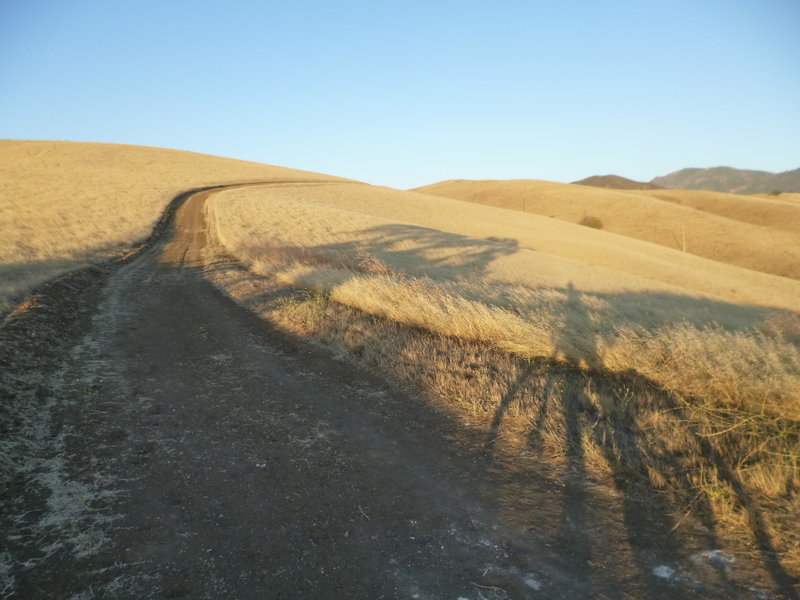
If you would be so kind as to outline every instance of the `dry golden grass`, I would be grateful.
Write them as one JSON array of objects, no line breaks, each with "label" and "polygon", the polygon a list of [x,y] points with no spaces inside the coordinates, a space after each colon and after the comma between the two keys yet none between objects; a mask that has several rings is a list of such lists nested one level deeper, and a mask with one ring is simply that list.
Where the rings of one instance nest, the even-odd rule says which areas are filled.
[{"label": "dry golden grass", "polygon": [[772,196],[768,195],[744,195],[694,190],[666,190],[641,190],[641,195],[673,203],[741,222],[796,233],[800,230],[800,211],[795,203],[789,200],[789,195]]},{"label": "dry golden grass", "polygon": [[[603,268],[524,248],[526,237],[500,238],[501,234],[525,235],[524,225],[540,226],[542,217],[510,213],[480,206],[466,206],[473,214],[458,213],[448,201],[357,184],[236,189],[215,194],[208,209],[223,245],[258,271],[285,283],[329,294],[331,299],[375,315],[463,339],[482,341],[524,357],[552,356],[575,364],[623,372],[631,368],[669,388],[690,396],[713,397],[719,405],[800,416],[800,354],[792,342],[757,331],[770,311],[701,295],[720,278],[737,292],[745,287],[734,278],[738,275],[745,281],[754,276],[774,284],[761,291],[761,304],[769,305],[776,287],[784,286],[786,304],[794,309],[800,301],[798,282],[711,262],[572,224],[556,223],[556,239],[581,239],[587,261],[599,262],[604,248],[615,243],[618,253],[637,256],[639,276],[610,269],[612,259]],[[655,281],[663,272],[685,274],[684,283],[697,281],[690,267],[702,262],[703,289],[680,288]],[[383,272],[370,272],[359,265],[358,256],[372,256]],[[669,271],[659,261],[671,253],[679,266]],[[495,236],[481,239],[463,235],[478,228]],[[646,249],[655,255],[650,273]],[[568,251],[574,257],[577,240]]]},{"label": "dry golden grass", "polygon": [[146,147],[89,143],[0,140],[0,293],[0,314],[6,311],[29,290],[53,277],[91,262],[105,259],[145,239],[168,202],[179,193],[190,188],[227,183],[281,179],[303,180],[334,179],[313,173],[193,153]]},{"label": "dry golden grass", "polygon": [[631,484],[643,476],[646,486],[670,493],[678,510],[692,512],[699,501],[704,515],[762,540],[774,538],[791,563],[800,566],[800,545],[787,514],[796,507],[800,442],[799,282],[708,260],[625,237],[539,216],[358,184],[267,186],[224,191],[211,197],[207,209],[219,243],[249,266],[253,275],[229,275],[217,267],[210,276],[230,294],[272,320],[336,346],[368,366],[440,402],[462,418],[484,425],[494,437],[507,428],[531,435],[553,456],[570,457],[579,452],[587,467]]},{"label": "dry golden grass", "polygon": [[796,203],[800,203],[800,193],[796,192],[784,192],[777,194],[755,194],[751,197],[760,198],[764,198],[770,200],[777,200],[785,202]]},{"label": "dry golden grass", "polygon": [[605,230],[737,266],[800,280],[800,205],[781,197],[745,196],[702,191],[678,190],[620,190],[529,180],[495,181],[474,181],[460,180],[443,182],[419,188],[415,191],[492,206],[535,213],[574,223],[588,216],[599,217]]},{"label": "dry golden grass", "polygon": [[[619,488],[665,496],[688,517],[748,531],[764,556],[777,549],[792,568],[800,568],[800,536],[795,528],[800,482],[800,281],[680,252],[674,242],[679,224],[686,229],[687,244],[700,244],[687,223],[732,223],[728,238],[744,249],[743,232],[758,237],[770,218],[759,216],[757,203],[723,216],[726,205],[682,206],[679,191],[662,200],[636,192],[599,198],[595,189],[586,188],[584,205],[608,206],[608,215],[597,210],[559,213],[557,219],[428,195],[369,186],[300,171],[152,148],[46,142],[0,142],[0,209],[2,280],[0,307],[48,277],[113,254],[143,239],[169,200],[187,188],[246,181],[297,181],[225,191],[213,195],[207,208],[217,240],[252,270],[246,273],[218,258],[223,250],[212,252],[208,276],[239,301],[282,325],[336,346],[351,357],[433,400],[462,419],[486,430],[489,451],[519,436],[569,468],[580,466],[600,477],[610,476]],[[631,211],[647,229],[666,224],[667,243],[614,232],[615,207]],[[589,213],[604,220],[602,231],[574,224]],[[770,205],[789,224],[793,197]],[[773,226],[772,244],[792,234]]]},{"label": "dry golden grass", "polygon": [[[729,410],[719,410],[659,391],[646,379],[633,376],[611,377],[607,372],[575,369],[550,359],[529,359],[494,349],[491,345],[450,335],[432,335],[429,330],[370,314],[333,299],[334,295],[284,285],[274,277],[263,277],[230,263],[219,250],[211,252],[207,276],[233,298],[265,318],[299,334],[320,340],[364,366],[420,394],[470,427],[484,430],[487,452],[516,455],[522,444],[574,476],[576,470],[615,486],[627,498],[663,508],[675,525],[699,523],[715,532],[714,548],[746,535],[767,559],[778,552],[775,571],[800,569],[800,536],[795,524],[800,476],[796,464],[800,433],[797,422]],[[366,274],[381,275],[382,267],[357,255],[349,261],[355,273],[366,263]],[[299,253],[294,260],[305,266],[330,264],[309,254]],[[431,294],[420,282],[411,282],[415,296]],[[408,321],[425,327],[430,317],[420,313]],[[275,249],[275,262],[289,264],[289,254]],[[418,298],[421,311],[442,298]],[[388,297],[383,302],[391,308],[396,299]]]},{"label": "dry golden grass", "polygon": [[[316,255],[335,256],[361,250],[382,260],[393,269],[417,276],[452,279],[460,275],[535,289],[547,288],[566,289],[570,283],[584,293],[615,295],[651,293],[680,298],[699,298],[800,311],[800,282],[727,265],[633,239],[535,215],[517,213],[414,193],[350,183],[312,187],[295,186],[265,189],[243,189],[216,195],[211,210],[219,210],[220,228],[227,244],[252,262],[249,250],[266,246],[301,249]],[[680,306],[683,316],[691,321],[690,307]]]}]

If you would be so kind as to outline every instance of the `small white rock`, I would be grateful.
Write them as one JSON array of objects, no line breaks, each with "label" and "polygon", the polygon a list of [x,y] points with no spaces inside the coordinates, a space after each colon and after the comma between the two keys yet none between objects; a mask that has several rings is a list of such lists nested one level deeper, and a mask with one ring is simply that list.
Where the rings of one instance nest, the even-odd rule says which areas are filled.
[{"label": "small white rock", "polygon": [[728,567],[735,563],[735,557],[720,550],[709,550],[701,553],[701,556],[710,562],[719,564]]},{"label": "small white rock", "polygon": [[533,577],[529,575],[523,579],[523,583],[528,587],[536,591],[541,591],[542,584],[538,580]]},{"label": "small white rock", "polygon": [[659,565],[652,570],[652,573],[659,578],[668,580],[673,578],[675,574],[675,570],[665,565]]}]

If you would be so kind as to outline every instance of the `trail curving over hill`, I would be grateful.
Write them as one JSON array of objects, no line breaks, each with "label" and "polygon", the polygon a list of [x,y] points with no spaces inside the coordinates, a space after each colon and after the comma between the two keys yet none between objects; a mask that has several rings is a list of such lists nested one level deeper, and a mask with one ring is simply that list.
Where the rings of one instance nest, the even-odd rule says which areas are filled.
[{"label": "trail curving over hill", "polygon": [[[619,501],[609,491],[549,480],[546,466],[532,456],[508,464],[485,452],[485,445],[422,403],[318,349],[281,333],[222,295],[202,276],[209,237],[203,203],[221,187],[179,196],[148,245],[134,258],[94,279],[91,295],[76,282],[73,298],[41,296],[41,303],[72,302],[74,333],[26,373],[32,378],[39,367],[55,374],[41,379],[38,448],[12,485],[3,525],[8,535],[2,547],[5,594],[22,598],[381,598],[569,598],[592,597],[671,598],[754,598],[750,590],[733,582],[723,570],[701,565],[695,559],[705,548],[689,542],[678,547],[612,526]],[[48,337],[26,335],[38,308],[14,317],[16,349],[40,352]],[[659,532],[645,507],[626,505],[644,531]],[[292,185],[287,181],[246,185]]]}]

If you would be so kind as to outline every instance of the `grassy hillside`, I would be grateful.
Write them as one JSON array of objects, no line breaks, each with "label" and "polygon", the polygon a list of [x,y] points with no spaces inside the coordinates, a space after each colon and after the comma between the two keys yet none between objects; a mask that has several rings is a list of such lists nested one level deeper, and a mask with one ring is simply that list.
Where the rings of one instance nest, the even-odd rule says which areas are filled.
[{"label": "grassy hillside", "polygon": [[153,225],[169,201],[180,192],[195,187],[235,182],[280,179],[322,179],[326,176],[301,171],[194,153],[155,148],[107,144],[65,142],[0,140],[0,306],[0,314],[8,310],[24,293],[52,277],[119,253],[147,237]]},{"label": "grassy hillside", "polygon": [[[496,450],[505,430],[517,432],[549,460],[574,466],[577,456],[594,475],[651,500],[669,498],[679,526],[686,518],[747,533],[765,556],[776,549],[800,570],[800,535],[795,524],[800,473],[800,281],[724,260],[723,241],[775,271],[788,266],[775,247],[796,258],[797,242],[790,228],[800,204],[792,197],[751,198],[733,206],[728,199],[663,190],[623,191],[539,182],[446,182],[428,189],[470,200],[382,188],[295,170],[155,148],[46,142],[1,142],[0,255],[5,306],[48,277],[115,254],[143,239],[169,200],[185,189],[224,183],[273,182],[214,193],[205,208],[219,248],[209,248],[207,276],[238,301],[276,323],[329,344],[348,357],[433,401],[487,434],[487,449]],[[587,215],[602,219],[602,229],[576,224]],[[690,253],[700,247],[715,260]],[[774,248],[761,248],[768,237]]]},{"label": "grassy hillside", "polygon": [[762,195],[737,195],[708,191],[684,190],[665,190],[651,191],[640,191],[642,195],[692,208],[733,220],[796,234],[800,231],[800,209],[796,201],[792,201],[793,196],[800,197],[800,194]]},{"label": "grassy hillside", "polygon": [[[345,182],[341,184],[245,188],[221,192],[213,197],[209,210],[223,244],[257,271],[291,284],[321,291],[348,305],[446,334],[492,342],[498,347],[527,357],[560,355],[573,363],[618,370],[646,368],[632,365],[621,355],[634,352],[647,336],[678,337],[691,334],[686,328],[720,327],[729,331],[755,330],[770,315],[769,305],[800,313],[800,283],[703,259],[618,235],[542,217],[420,194]],[[655,356],[647,374],[663,382],[667,371]],[[749,368],[745,380],[735,378],[744,391],[760,378]],[[787,387],[785,399],[800,416],[800,402]],[[418,282],[410,288],[395,273]],[[566,323],[573,323],[566,337],[560,329]],[[439,299],[425,305],[422,299],[432,295]],[[752,394],[760,403],[765,389]],[[401,310],[400,299],[407,297],[409,305]],[[784,349],[796,360],[790,345]],[[706,385],[701,376],[696,385]]]},{"label": "grassy hillside", "polygon": [[460,181],[443,182],[415,189],[417,191],[470,202],[538,214],[573,223],[587,222],[606,231],[634,238],[721,262],[784,277],[800,279],[800,207],[795,203],[777,199],[680,190],[616,190],[529,180],[495,181]]},{"label": "grassy hillside", "polygon": [[757,194],[753,195],[753,197],[770,199],[777,200],[784,202],[796,203],[800,203],[800,193],[789,193],[783,192],[777,195],[771,193],[761,194]]},{"label": "grassy hillside", "polygon": [[[298,333],[318,338],[365,366],[419,392],[474,427],[484,428],[493,449],[506,430],[533,441],[544,456],[572,464],[578,455],[596,477],[610,474],[628,490],[635,485],[647,497],[672,498],[674,513],[705,520],[721,530],[748,531],[769,553],[774,545],[800,568],[800,538],[789,515],[796,505],[800,443],[800,282],[701,258],[628,237],[551,218],[427,195],[355,183],[254,187],[221,192],[211,197],[207,212],[222,249],[210,255],[209,277],[245,306]],[[226,253],[238,257],[250,270],[226,269]]]}]

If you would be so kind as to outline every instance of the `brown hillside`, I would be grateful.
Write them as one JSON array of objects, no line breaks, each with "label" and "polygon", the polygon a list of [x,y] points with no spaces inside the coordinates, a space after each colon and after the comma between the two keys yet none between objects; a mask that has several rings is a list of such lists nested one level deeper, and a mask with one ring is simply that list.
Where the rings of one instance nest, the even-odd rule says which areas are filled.
[{"label": "brown hillside", "polygon": [[180,192],[197,187],[228,183],[282,179],[302,180],[339,179],[297,170],[189,152],[131,145],[43,141],[0,140],[0,293],[0,314],[11,307],[14,300],[50,278],[112,256],[146,238],[168,202]]},{"label": "brown hillside", "polygon": [[793,202],[792,197],[800,198],[800,194],[763,195],[753,196],[696,190],[671,190],[664,189],[656,191],[644,191],[640,193],[650,197],[692,208],[742,222],[793,232],[800,232],[800,214],[796,198]]},{"label": "brown hillside", "polygon": [[641,182],[614,175],[607,175],[603,176],[592,176],[572,183],[579,185],[585,185],[595,187],[618,189],[649,190],[654,189],[661,189],[661,187],[649,182]]}]

